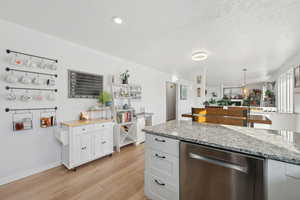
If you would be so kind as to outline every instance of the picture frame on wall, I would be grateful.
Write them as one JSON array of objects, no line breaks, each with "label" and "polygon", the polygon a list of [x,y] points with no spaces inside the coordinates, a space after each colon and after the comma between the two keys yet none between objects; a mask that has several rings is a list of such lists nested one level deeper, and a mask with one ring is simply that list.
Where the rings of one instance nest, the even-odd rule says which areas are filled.
[{"label": "picture frame on wall", "polygon": [[294,87],[296,88],[300,88],[300,65],[298,66],[294,69]]},{"label": "picture frame on wall", "polygon": [[201,97],[201,88],[197,88],[197,97]]},{"label": "picture frame on wall", "polygon": [[202,80],[202,76],[201,75],[197,75],[199,76],[196,76],[196,82],[197,84],[201,84]]},{"label": "picture frame on wall", "polygon": [[180,85],[180,100],[187,100],[188,87],[185,85]]}]

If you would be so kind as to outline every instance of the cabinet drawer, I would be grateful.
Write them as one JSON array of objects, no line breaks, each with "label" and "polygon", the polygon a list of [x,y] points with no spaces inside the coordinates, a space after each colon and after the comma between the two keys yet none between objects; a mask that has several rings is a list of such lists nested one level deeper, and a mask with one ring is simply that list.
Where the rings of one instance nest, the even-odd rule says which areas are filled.
[{"label": "cabinet drawer", "polygon": [[179,161],[178,157],[165,153],[151,149],[147,149],[145,150],[146,154],[146,170],[150,173],[159,177],[165,177],[165,181],[172,183],[177,189],[179,185]]},{"label": "cabinet drawer", "polygon": [[112,123],[97,123],[99,124],[94,124],[94,128],[97,129],[103,129],[108,128],[112,128]]},{"label": "cabinet drawer", "polygon": [[179,141],[174,139],[171,139],[164,137],[148,134],[146,134],[146,148],[150,148],[166,153],[173,155],[178,157],[179,153]]},{"label": "cabinet drawer", "polygon": [[94,130],[94,126],[92,125],[87,125],[85,126],[81,126],[73,128],[73,133],[75,134],[86,133]]},{"label": "cabinet drawer", "polygon": [[291,164],[286,164],[286,175],[292,178],[297,179],[300,181],[300,166]]},{"label": "cabinet drawer", "polygon": [[170,184],[162,178],[151,174],[152,173],[145,172],[145,193],[148,198],[155,200],[179,200],[179,190],[175,188]]}]

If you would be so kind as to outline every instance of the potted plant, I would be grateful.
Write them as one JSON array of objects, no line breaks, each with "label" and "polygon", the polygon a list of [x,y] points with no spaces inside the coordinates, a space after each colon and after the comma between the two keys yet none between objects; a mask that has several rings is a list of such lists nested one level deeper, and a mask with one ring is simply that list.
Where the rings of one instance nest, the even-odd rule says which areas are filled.
[{"label": "potted plant", "polygon": [[217,103],[215,99],[212,98],[209,100],[209,104],[216,104]]},{"label": "potted plant", "polygon": [[270,98],[274,95],[272,91],[271,90],[267,90],[265,93],[265,97],[266,96]]},{"label": "potted plant", "polygon": [[122,84],[128,84],[128,78],[130,77],[129,72],[129,70],[126,70],[125,72],[120,75],[121,81],[122,79]]},{"label": "potted plant", "polygon": [[209,106],[210,105],[208,101],[204,101],[206,102],[203,102],[204,107],[205,106]]},{"label": "potted plant", "polygon": [[112,104],[112,98],[110,93],[106,91],[104,91],[100,93],[99,98],[99,103],[100,101],[103,105],[107,106],[111,106]]}]

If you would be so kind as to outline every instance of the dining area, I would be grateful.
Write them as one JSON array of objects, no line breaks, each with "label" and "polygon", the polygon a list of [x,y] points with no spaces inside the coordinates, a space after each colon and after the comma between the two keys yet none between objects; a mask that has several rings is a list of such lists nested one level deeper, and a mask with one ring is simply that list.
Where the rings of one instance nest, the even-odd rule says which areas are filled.
[{"label": "dining area", "polygon": [[266,115],[260,115],[251,113],[250,107],[246,107],[240,106],[241,107],[233,106],[206,106],[203,108],[191,108],[191,113],[186,113],[182,114],[182,118],[188,118],[195,122],[202,123],[208,123],[228,125],[245,127],[258,128],[270,129],[272,124],[272,120]]}]

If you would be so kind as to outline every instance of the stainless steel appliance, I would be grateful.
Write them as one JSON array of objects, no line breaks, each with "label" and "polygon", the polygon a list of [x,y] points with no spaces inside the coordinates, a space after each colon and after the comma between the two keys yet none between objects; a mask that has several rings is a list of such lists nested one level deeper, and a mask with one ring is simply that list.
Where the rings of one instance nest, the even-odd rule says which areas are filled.
[{"label": "stainless steel appliance", "polygon": [[180,199],[183,200],[265,200],[264,183],[264,171],[265,163],[264,159],[231,152],[185,142],[180,142]]}]

